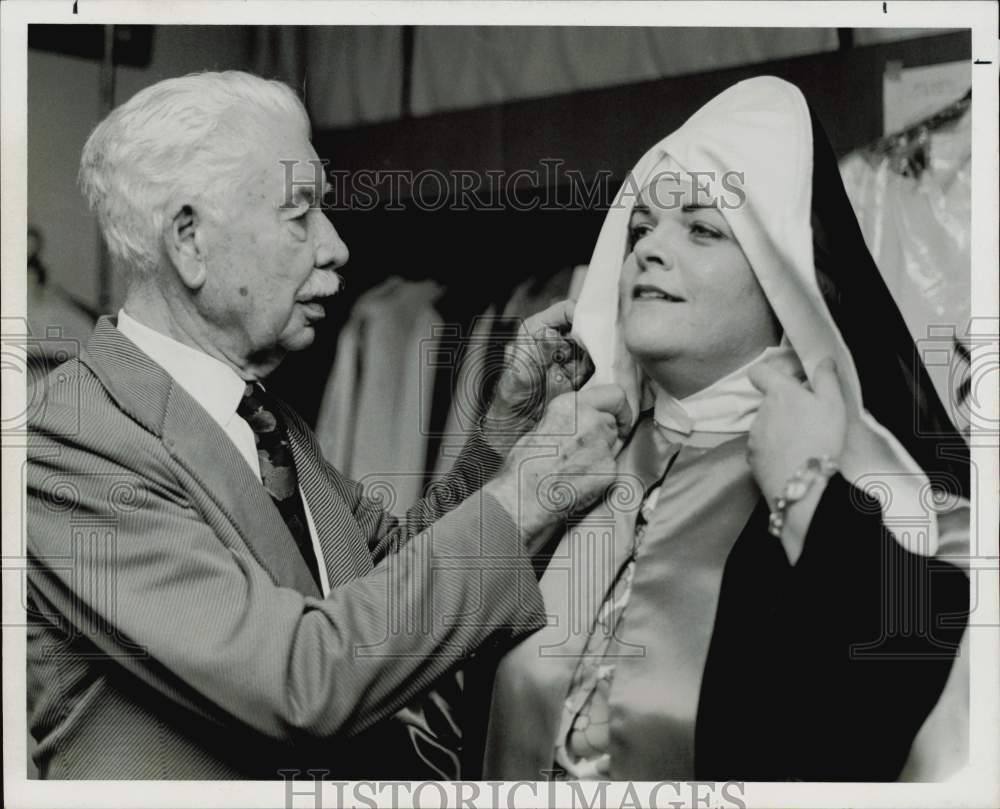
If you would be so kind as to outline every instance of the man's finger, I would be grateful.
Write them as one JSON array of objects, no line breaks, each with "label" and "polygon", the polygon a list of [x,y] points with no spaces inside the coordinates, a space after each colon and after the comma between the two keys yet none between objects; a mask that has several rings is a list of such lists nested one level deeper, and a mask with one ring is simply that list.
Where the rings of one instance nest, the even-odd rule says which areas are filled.
[{"label": "man's finger", "polygon": [[575,302],[571,300],[563,300],[531,316],[525,323],[531,333],[535,333],[539,329],[543,327],[549,327],[561,333],[567,332],[572,325]]},{"label": "man's finger", "polygon": [[626,438],[633,424],[632,412],[624,391],[619,385],[613,384],[596,385],[579,394],[582,401],[600,411],[612,414],[615,418],[618,428],[619,437]]},{"label": "man's finger", "polygon": [[562,366],[573,388],[578,390],[593,374],[595,369],[592,361],[588,354],[583,349],[579,349],[579,353],[577,353],[573,360]]},{"label": "man's finger", "polygon": [[570,391],[575,389],[573,386],[573,378],[569,370],[564,366],[553,364],[548,367],[547,372],[549,397]]},{"label": "man's finger", "polygon": [[575,345],[570,341],[550,328],[546,328],[544,335],[536,339],[536,345],[542,357],[543,362],[547,365],[552,364],[564,365],[572,360],[576,353]]},{"label": "man's finger", "polygon": [[777,392],[781,390],[794,389],[801,387],[800,381],[795,377],[766,362],[760,362],[749,369],[748,376],[750,382],[759,390],[766,395],[773,392]]},{"label": "man's finger", "polygon": [[611,413],[601,413],[602,422],[606,429],[606,439],[609,449],[613,448],[618,439],[618,434],[619,430],[616,419]]},{"label": "man's finger", "polygon": [[574,364],[573,383],[575,388],[579,389],[584,384],[592,377],[596,369],[592,359],[584,347],[578,344],[574,343],[578,350],[577,358]]}]

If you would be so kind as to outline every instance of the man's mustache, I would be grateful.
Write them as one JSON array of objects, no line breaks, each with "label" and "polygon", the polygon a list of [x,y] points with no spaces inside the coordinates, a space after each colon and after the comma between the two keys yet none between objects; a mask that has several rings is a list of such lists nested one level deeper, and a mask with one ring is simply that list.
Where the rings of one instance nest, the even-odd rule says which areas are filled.
[{"label": "man's mustache", "polygon": [[302,287],[296,297],[296,301],[303,302],[333,296],[339,291],[342,285],[342,277],[336,273],[331,271],[316,272],[308,279],[306,285]]}]

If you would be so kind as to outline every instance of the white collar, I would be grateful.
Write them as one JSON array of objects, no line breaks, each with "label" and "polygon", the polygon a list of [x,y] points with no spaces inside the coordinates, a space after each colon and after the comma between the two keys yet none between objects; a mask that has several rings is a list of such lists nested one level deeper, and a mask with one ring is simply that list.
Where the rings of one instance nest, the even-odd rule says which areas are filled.
[{"label": "white collar", "polygon": [[655,395],[654,420],[659,426],[687,435],[696,432],[719,433],[740,433],[749,431],[763,396],[748,378],[749,369],[758,363],[767,362],[790,374],[804,378],[801,364],[791,346],[784,339],[780,345],[769,347],[748,363],[705,388],[683,399],[679,400],[651,382]]},{"label": "white collar", "polygon": [[195,348],[188,346],[141,323],[130,316],[123,310],[118,311],[117,328],[160,366],[197,401],[224,430],[232,418],[243,395],[246,384],[232,368],[219,360]]}]

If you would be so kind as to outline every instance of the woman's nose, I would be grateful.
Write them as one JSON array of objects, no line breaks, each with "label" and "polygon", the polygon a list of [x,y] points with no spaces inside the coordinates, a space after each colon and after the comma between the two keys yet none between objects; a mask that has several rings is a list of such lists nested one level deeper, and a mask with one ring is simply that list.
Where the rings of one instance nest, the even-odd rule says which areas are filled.
[{"label": "woman's nose", "polygon": [[664,234],[654,231],[643,238],[636,244],[635,251],[638,265],[641,270],[658,268],[665,269],[671,269],[674,264],[673,252]]}]

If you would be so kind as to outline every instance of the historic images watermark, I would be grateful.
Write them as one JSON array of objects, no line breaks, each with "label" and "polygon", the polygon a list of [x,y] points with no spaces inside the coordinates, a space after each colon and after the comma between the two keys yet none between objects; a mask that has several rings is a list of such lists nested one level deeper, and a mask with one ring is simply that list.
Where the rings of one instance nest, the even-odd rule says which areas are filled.
[{"label": "historic images watermark", "polygon": [[[622,179],[606,168],[588,175],[579,169],[568,169],[561,158],[542,158],[535,167],[512,170],[490,169],[479,170],[393,169],[329,170],[329,159],[282,160],[285,206],[296,207],[300,196],[328,211],[401,211],[413,208],[423,211],[544,211],[607,210],[618,204],[630,204],[643,191],[650,205],[671,210],[686,205],[731,210],[745,204],[744,171],[713,172],[709,171],[688,172],[665,169],[654,171],[650,177],[638,178],[630,172]],[[671,180],[670,187],[661,187],[660,179]]]},{"label": "historic images watermark", "polygon": [[[44,334],[35,334],[30,331],[27,320],[23,318],[3,318],[0,327],[0,366],[5,384],[9,382],[12,386],[23,386],[25,397],[24,406],[16,406],[12,397],[5,397],[0,428],[4,446],[23,445],[28,433],[28,422],[45,411],[48,391],[55,386],[60,386],[63,397],[71,401],[79,401],[78,380],[66,363],[78,356],[82,347],[79,341],[64,335],[63,328],[57,324],[48,325]],[[62,435],[75,435],[79,429],[79,406],[68,408],[59,429]]]},{"label": "historic images watermark", "polygon": [[328,770],[310,769],[304,772],[296,769],[283,769],[278,771],[285,784],[285,809],[320,808],[326,800],[339,807],[361,807],[373,809],[378,806],[448,807],[513,807],[528,805],[560,806],[569,809],[636,809],[641,806],[651,809],[682,809],[686,807],[714,807],[718,809],[746,809],[745,784],[739,781],[662,781],[651,783],[596,781],[587,782],[531,781],[460,781],[448,783],[433,781],[361,781],[323,780],[330,774]]}]

